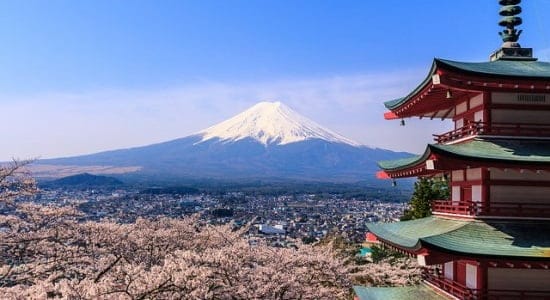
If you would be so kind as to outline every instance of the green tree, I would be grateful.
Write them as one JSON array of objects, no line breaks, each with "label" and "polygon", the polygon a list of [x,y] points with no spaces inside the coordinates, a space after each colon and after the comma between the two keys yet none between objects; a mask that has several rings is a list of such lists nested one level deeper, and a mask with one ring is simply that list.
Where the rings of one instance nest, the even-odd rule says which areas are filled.
[{"label": "green tree", "polygon": [[410,208],[404,212],[404,214],[401,218],[401,220],[407,220],[423,218],[431,215],[431,201],[439,199],[449,199],[449,190],[447,182],[443,180],[420,178],[415,184],[414,192],[410,201]]}]

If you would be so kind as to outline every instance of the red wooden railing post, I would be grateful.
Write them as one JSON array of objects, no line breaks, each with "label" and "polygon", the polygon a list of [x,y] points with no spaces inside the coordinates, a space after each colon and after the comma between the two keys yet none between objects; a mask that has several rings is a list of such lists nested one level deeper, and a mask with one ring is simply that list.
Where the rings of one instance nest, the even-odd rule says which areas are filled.
[{"label": "red wooden railing post", "polygon": [[528,136],[537,136],[550,137],[550,125],[540,124],[514,123],[492,123],[482,122],[468,121],[463,126],[439,135],[434,134],[434,140],[439,143],[445,143],[465,137],[483,134],[484,135],[505,135]]},{"label": "red wooden railing post", "polygon": [[474,216],[503,216],[526,217],[539,217],[550,218],[550,203],[529,203],[491,202],[483,203],[471,201],[434,200],[431,204],[432,212],[437,213],[441,213],[464,214]]},{"label": "red wooden railing post", "polygon": [[472,289],[453,280],[446,279],[445,277],[432,274],[428,268],[424,268],[422,275],[422,279],[444,291],[445,291],[461,299],[489,299],[493,300],[508,299],[550,299],[550,291],[536,291],[514,290],[502,290],[480,289]]}]

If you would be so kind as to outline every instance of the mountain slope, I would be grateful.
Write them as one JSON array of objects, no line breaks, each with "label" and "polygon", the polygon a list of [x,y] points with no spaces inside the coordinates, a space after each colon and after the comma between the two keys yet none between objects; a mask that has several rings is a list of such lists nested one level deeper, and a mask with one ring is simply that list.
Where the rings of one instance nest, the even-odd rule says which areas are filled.
[{"label": "mountain slope", "polygon": [[405,157],[409,154],[362,146],[323,127],[293,111],[282,103],[262,102],[235,117],[190,136],[162,143],[141,147],[104,152],[90,155],[40,161],[40,163],[53,165],[139,167],[135,175],[152,177],[238,179],[249,178],[277,178],[334,181],[350,181],[367,180],[373,178],[377,168],[376,161]]}]

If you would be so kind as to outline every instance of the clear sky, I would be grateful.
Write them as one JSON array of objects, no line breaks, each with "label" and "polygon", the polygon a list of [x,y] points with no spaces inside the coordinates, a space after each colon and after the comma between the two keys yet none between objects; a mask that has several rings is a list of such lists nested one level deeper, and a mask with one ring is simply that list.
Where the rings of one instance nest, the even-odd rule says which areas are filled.
[{"label": "clear sky", "polygon": [[[68,1],[2,1],[0,5],[0,111],[4,123],[1,127],[0,159],[39,157],[44,158],[66,156],[148,144],[186,136],[225,119],[262,100],[280,101],[321,124],[361,143],[390,149],[421,152],[433,133],[446,131],[450,122],[421,120],[408,122],[406,127],[400,127],[397,121],[383,121],[383,102],[405,95],[425,77],[434,57],[468,61],[486,61],[489,54],[500,46],[497,0],[430,0],[408,1],[401,0],[323,1],[280,0],[114,1],[90,0]],[[531,0],[522,2],[523,33],[520,42],[525,47],[534,47],[535,56],[542,60],[550,60],[550,0]]]}]

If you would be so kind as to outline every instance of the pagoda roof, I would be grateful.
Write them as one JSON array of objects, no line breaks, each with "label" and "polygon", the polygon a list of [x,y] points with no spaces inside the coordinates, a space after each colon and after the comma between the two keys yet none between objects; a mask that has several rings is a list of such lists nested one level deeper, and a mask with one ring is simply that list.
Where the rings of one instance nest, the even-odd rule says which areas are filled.
[{"label": "pagoda roof", "polygon": [[550,235],[540,234],[542,232],[550,232],[550,221],[515,221],[495,220],[487,221],[473,220],[469,221],[448,219],[432,216],[415,220],[390,223],[367,224],[368,229],[383,241],[398,247],[415,253],[423,248],[432,248],[464,255],[493,256],[516,258],[550,258]]},{"label": "pagoda roof", "polygon": [[515,60],[500,60],[485,62],[461,62],[435,58],[427,76],[414,90],[404,97],[385,102],[384,105],[391,111],[384,116],[388,119],[416,116],[428,116],[440,118],[447,118],[454,113],[451,109],[454,105],[454,101],[445,97],[447,90],[453,90],[454,98],[457,99],[466,94],[470,95],[484,91],[515,91],[540,92],[544,93],[548,91],[550,76],[550,62]]},{"label": "pagoda roof", "polygon": [[[456,144],[432,144],[428,145],[424,154],[401,159],[388,161],[382,161],[377,164],[385,171],[393,172],[413,168],[420,168],[424,167],[426,160],[439,156],[448,158],[447,160],[461,161],[465,164],[472,166],[476,163],[488,163],[505,166],[507,165],[514,166],[536,165],[537,166],[543,165],[550,166],[550,140],[539,140],[492,138],[479,138],[479,137],[467,142]],[[441,170],[445,168],[440,165]]]},{"label": "pagoda roof", "polygon": [[550,164],[550,140],[538,140],[486,138],[478,138],[468,142],[457,144],[438,144],[430,145],[433,152],[443,152],[471,159],[482,159],[503,161],[519,163],[527,163]]},{"label": "pagoda roof", "polygon": [[354,286],[353,288],[358,300],[371,300],[394,299],[417,299],[430,300],[449,299],[439,294],[433,289],[424,284],[414,286],[394,287],[370,287]]},{"label": "pagoda roof", "polygon": [[497,77],[501,77],[539,79],[550,79],[550,62],[513,60],[499,60],[487,62],[462,62],[440,59],[435,59],[439,65],[462,72],[469,72],[477,74]]}]

